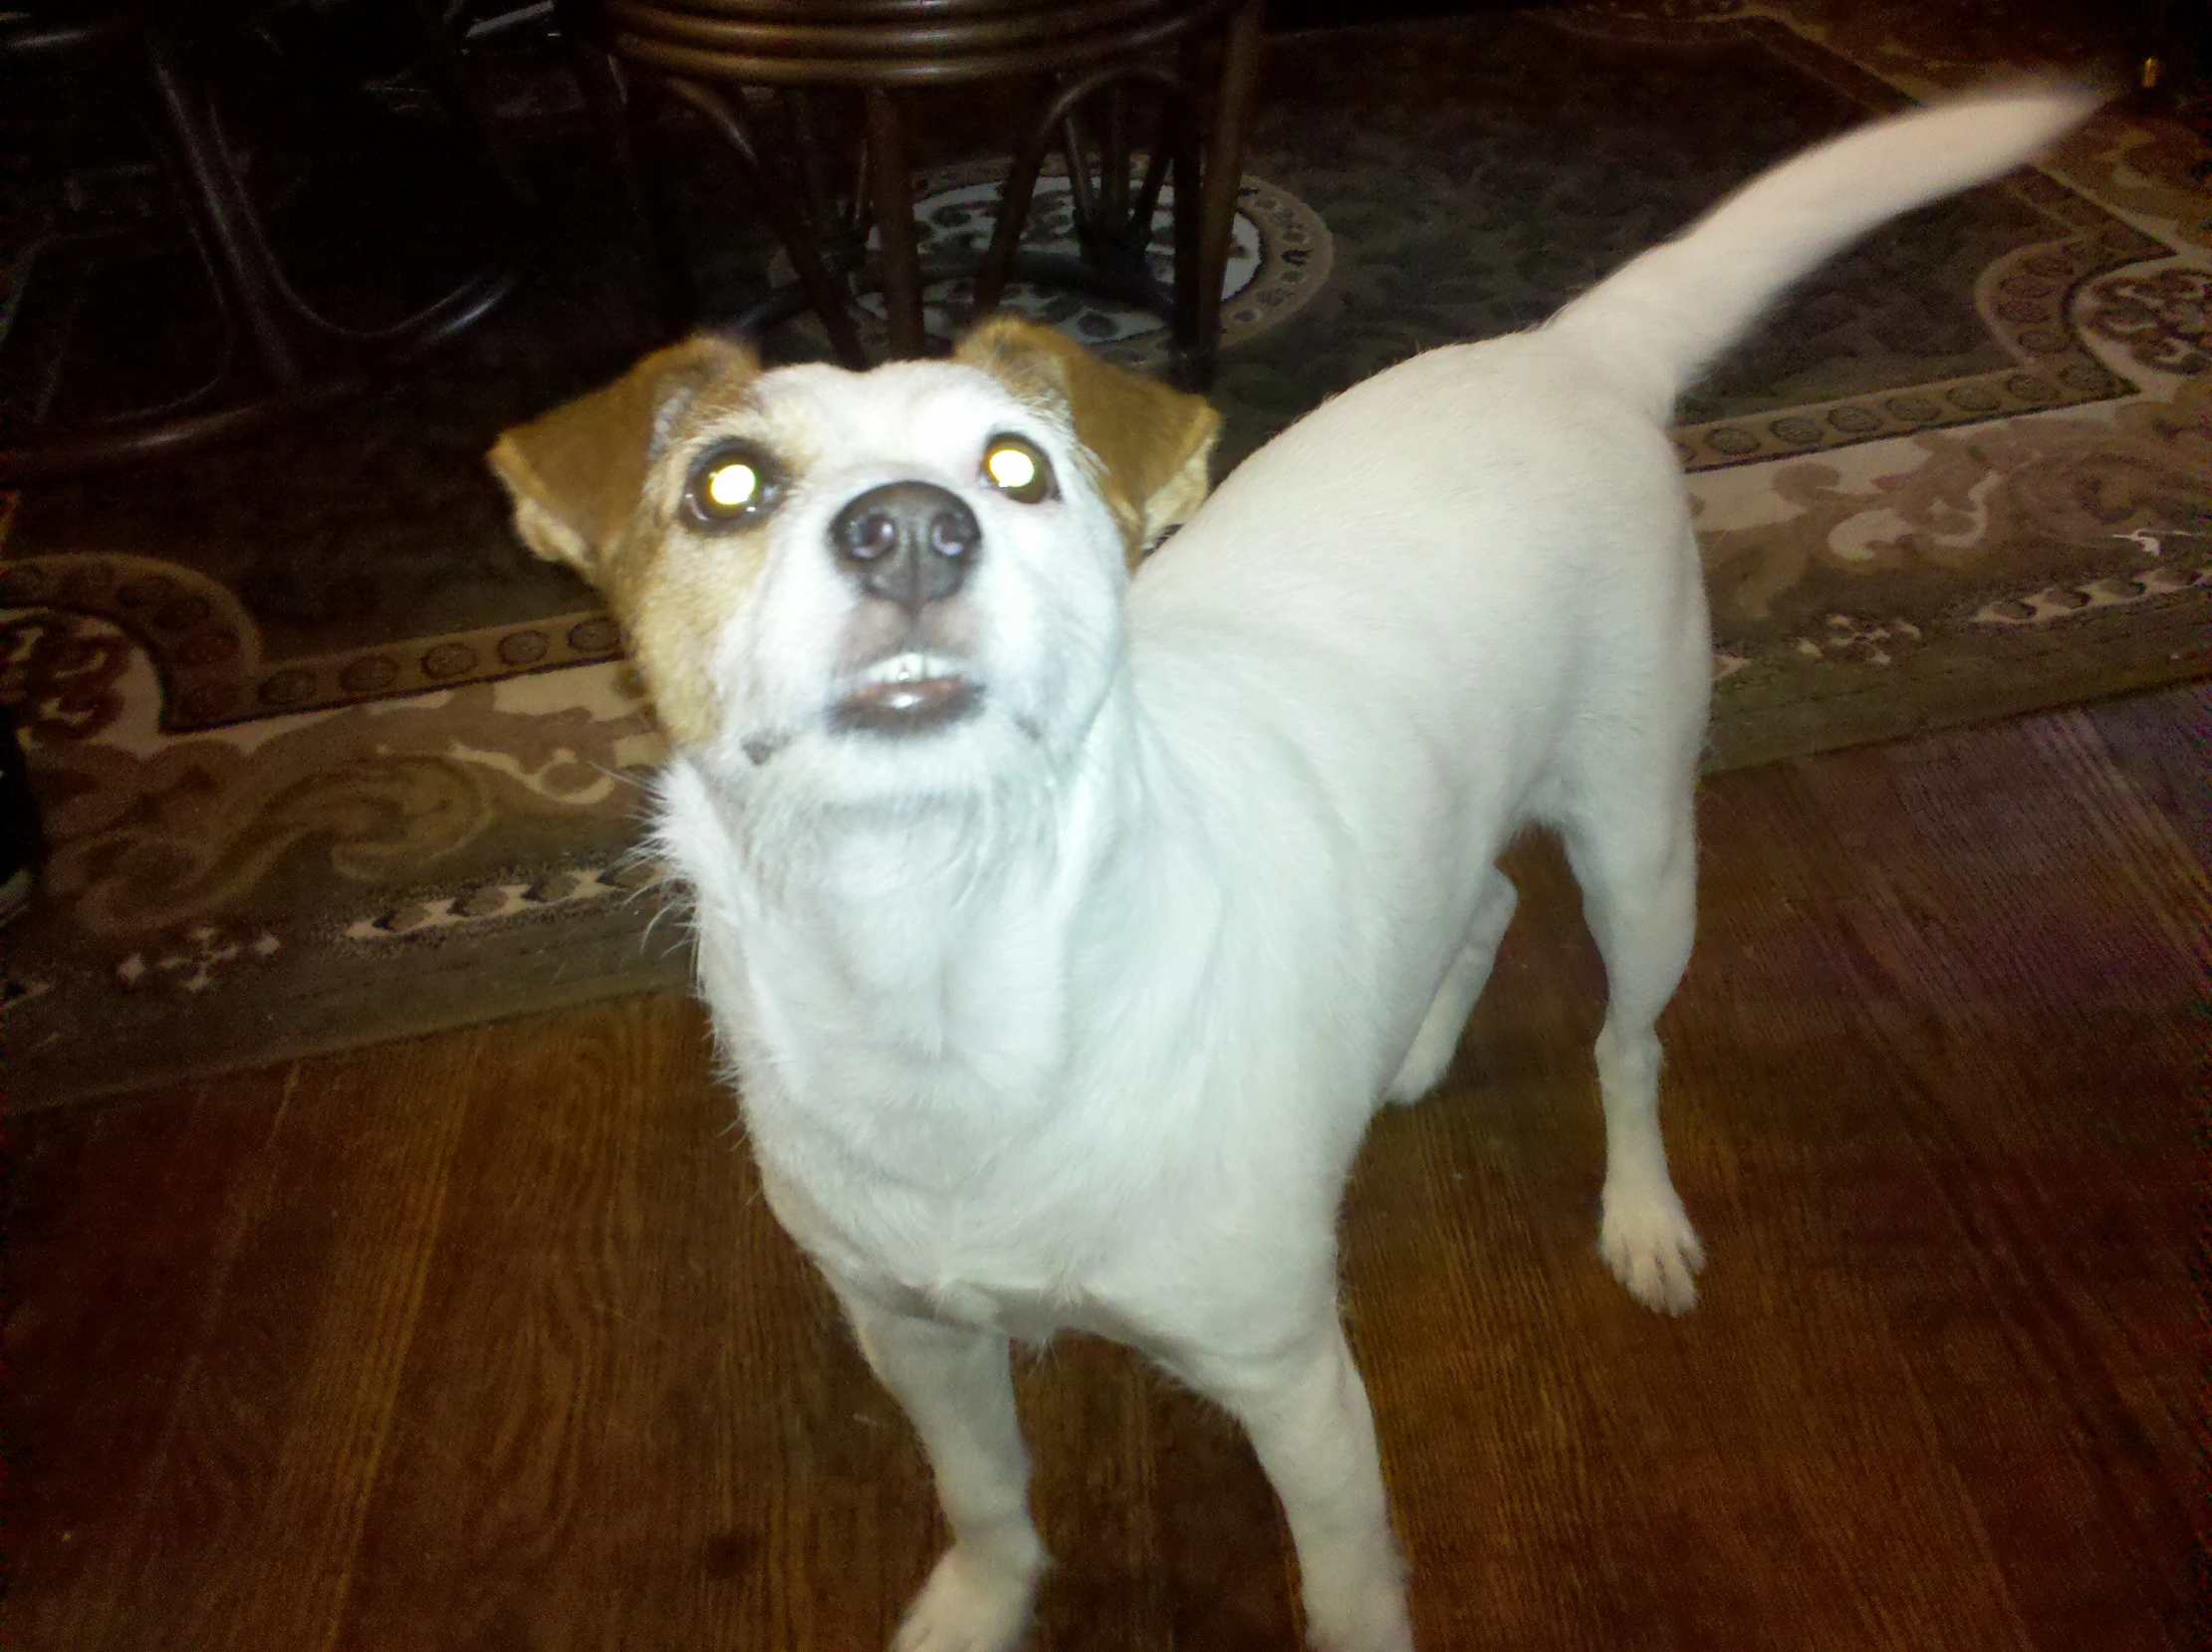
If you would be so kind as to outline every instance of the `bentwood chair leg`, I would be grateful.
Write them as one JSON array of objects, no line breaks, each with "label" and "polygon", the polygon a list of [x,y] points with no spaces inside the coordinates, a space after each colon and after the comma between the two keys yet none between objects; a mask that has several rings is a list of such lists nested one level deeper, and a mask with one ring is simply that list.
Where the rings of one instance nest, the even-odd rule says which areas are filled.
[{"label": "bentwood chair leg", "polygon": [[1146,167],[1135,198],[1125,211],[1131,237],[1140,252],[1149,247],[1159,197],[1167,175],[1173,138],[1172,125],[1175,116],[1171,106],[1162,107],[1152,145],[1147,155]]},{"label": "bentwood chair leg", "polygon": [[1203,266],[1200,230],[1203,194],[1199,172],[1200,117],[1192,97],[1176,101],[1168,115],[1163,140],[1169,149],[1174,194],[1172,204],[1173,270],[1171,332],[1177,348],[1176,375],[1186,389],[1202,389],[1208,387],[1198,375],[1206,353],[1201,349],[1199,293]]},{"label": "bentwood chair leg", "polygon": [[1008,284],[1043,164],[1056,137],[1063,137],[1066,120],[1083,96],[1083,84],[1048,93],[1009,166],[991,242],[978,269],[973,295],[973,316],[979,319],[998,305]]},{"label": "bentwood chair leg", "polygon": [[781,99],[789,122],[793,154],[805,199],[805,212],[823,242],[827,262],[833,273],[843,276],[859,268],[864,257],[864,233],[840,208],[827,163],[828,149],[816,95],[806,88],[785,89]]},{"label": "bentwood chair leg", "polygon": [[1001,194],[1001,201],[990,244],[980,265],[973,289],[973,315],[977,320],[992,311],[1002,300],[1012,272],[1013,262],[1034,196],[1035,188],[1052,133],[1051,125],[1035,124],[1025,145],[1014,154]]},{"label": "bentwood chair leg", "polygon": [[154,26],[144,32],[147,67],[162,119],[157,129],[181,178],[189,180],[180,192],[192,218],[192,229],[206,254],[221,306],[243,332],[268,382],[284,388],[298,384],[305,375],[293,330],[281,314],[281,285],[267,257],[252,203],[221,134],[205,85],[188,59],[189,46],[165,28]]},{"label": "bentwood chair leg", "polygon": [[869,144],[869,176],[878,228],[882,292],[888,319],[888,346],[893,358],[922,355],[925,345],[917,242],[913,211],[912,181],[901,109],[893,93],[873,87],[866,93],[866,114]]},{"label": "bentwood chair leg", "polygon": [[[743,110],[742,93],[726,98],[714,88],[677,77],[665,77],[658,82],[668,93],[696,110],[722,137],[742,166],[793,265],[802,288],[829,335],[832,346],[842,363],[858,371],[869,365],[856,327],[849,293],[826,265],[821,244],[765,159]],[[911,213],[906,224],[911,237]]]},{"label": "bentwood chair leg", "polygon": [[1261,48],[1262,0],[1247,0],[1232,18],[1223,54],[1222,72],[1204,174],[1196,300],[1194,375],[1199,386],[1210,384],[1218,355],[1221,292],[1241,182],[1243,154]]},{"label": "bentwood chair leg", "polygon": [[576,30],[566,32],[573,70],[586,96],[591,115],[614,165],[622,200],[645,265],[655,327],[662,339],[672,340],[696,325],[697,302],[686,251],[675,227],[676,217],[668,193],[663,157],[655,152],[639,153],[654,142],[647,132],[650,113],[632,106],[644,89],[633,79],[627,88],[616,64]]},{"label": "bentwood chair leg", "polygon": [[1078,109],[1070,108],[1062,123],[1062,149],[1074,215],[1078,226],[1090,225],[1098,218],[1099,210],[1090,161],[1090,143],[1087,124]]},{"label": "bentwood chair leg", "polygon": [[498,180],[518,213],[535,205],[534,191],[510,157],[489,123],[480,114],[470,90],[470,71],[434,0],[406,0],[403,9],[417,48],[419,72],[479,167]]},{"label": "bentwood chair leg", "polygon": [[1129,149],[1128,87],[1124,84],[1115,84],[1107,90],[1103,163],[1104,209],[1108,219],[1117,222],[1125,219],[1129,205],[1128,159]]}]

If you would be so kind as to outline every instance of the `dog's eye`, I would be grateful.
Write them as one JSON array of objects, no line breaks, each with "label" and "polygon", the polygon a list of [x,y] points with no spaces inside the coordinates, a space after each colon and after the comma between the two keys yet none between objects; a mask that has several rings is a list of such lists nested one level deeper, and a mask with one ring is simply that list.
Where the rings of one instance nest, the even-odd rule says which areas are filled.
[{"label": "dog's eye", "polygon": [[994,487],[1019,503],[1036,504],[1055,497],[1056,489],[1050,462],[1042,451],[1024,438],[1009,434],[993,437],[984,451],[982,470],[985,479]]},{"label": "dog's eye", "polygon": [[698,525],[714,528],[737,526],[759,520],[776,506],[783,482],[781,470],[769,456],[753,444],[725,443],[708,451],[693,467],[684,499],[686,512]]}]

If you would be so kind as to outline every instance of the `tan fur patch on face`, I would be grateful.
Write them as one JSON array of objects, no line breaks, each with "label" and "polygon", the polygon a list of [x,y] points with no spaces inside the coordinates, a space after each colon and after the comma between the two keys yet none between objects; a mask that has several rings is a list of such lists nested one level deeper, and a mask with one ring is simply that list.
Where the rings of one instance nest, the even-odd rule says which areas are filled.
[{"label": "tan fur patch on face", "polygon": [[678,529],[629,535],[639,548],[610,559],[603,589],[621,623],[665,734],[677,746],[698,747],[711,742],[718,730],[717,702],[712,674],[714,637],[748,598],[765,566],[771,543],[766,527],[707,539]]},{"label": "tan fur patch on face", "polygon": [[751,597],[771,555],[777,520],[773,512],[751,528],[707,527],[687,519],[680,505],[694,464],[721,439],[740,434],[772,457],[793,486],[817,462],[816,433],[800,418],[780,418],[755,395],[755,375],[720,377],[694,397],[668,430],[667,443],[687,464],[653,473],[630,523],[604,561],[604,589],[630,636],[632,652],[648,684],[664,730],[676,745],[696,747],[711,742],[718,730],[718,701],[713,677],[715,638]]},{"label": "tan fur patch on face", "polygon": [[513,499],[517,530],[537,555],[572,565],[603,592],[626,633],[635,663],[670,741],[693,747],[712,740],[716,724],[711,655],[713,634],[746,600],[768,558],[768,528],[715,532],[690,528],[678,515],[684,476],[656,474],[655,457],[744,409],[761,368],[750,350],[727,340],[704,335],[649,355],[621,379],[503,434],[488,457]]},{"label": "tan fur patch on face", "polygon": [[1210,491],[1210,458],[1222,424],[1219,415],[1205,400],[1109,363],[1054,330],[1007,316],[985,321],[961,342],[954,358],[982,368],[1022,401],[1071,419],[1078,440],[1095,461],[1097,486],[1121,529],[1129,565],[1133,570],[1143,551],[1198,510]]}]

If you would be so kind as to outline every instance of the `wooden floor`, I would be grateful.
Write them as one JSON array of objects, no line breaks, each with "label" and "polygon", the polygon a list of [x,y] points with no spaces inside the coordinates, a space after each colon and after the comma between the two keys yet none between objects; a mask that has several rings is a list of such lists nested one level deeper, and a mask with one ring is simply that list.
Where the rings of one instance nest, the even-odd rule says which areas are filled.
[{"label": "wooden floor", "polygon": [[[1701,1309],[1673,1322],[1633,1307],[1594,1255],[1600,1134],[1588,1054],[1600,994],[1570,886],[1549,850],[1518,856],[1527,897],[1447,1091],[1377,1122],[1346,1223],[1352,1331],[1372,1390],[1425,1648],[1935,1648],[2120,1652],[2189,1646],[2202,1592],[2202,1236],[2208,715],[2203,690],[1737,774],[1707,788],[1702,946],[1669,1021],[1668,1121],[1679,1183],[1712,1253]],[[940,1538],[916,1450],[766,1211],[692,1007],[650,997],[25,1118],[17,1128],[6,1342],[12,1644],[45,1652],[582,1649],[859,1650],[880,1645]],[[1051,1649],[1291,1648],[1296,1636],[1290,1557],[1266,1485],[1232,1428],[1110,1347],[1073,1339],[1030,1361],[1022,1379],[1053,1573],[1034,1644]]]}]

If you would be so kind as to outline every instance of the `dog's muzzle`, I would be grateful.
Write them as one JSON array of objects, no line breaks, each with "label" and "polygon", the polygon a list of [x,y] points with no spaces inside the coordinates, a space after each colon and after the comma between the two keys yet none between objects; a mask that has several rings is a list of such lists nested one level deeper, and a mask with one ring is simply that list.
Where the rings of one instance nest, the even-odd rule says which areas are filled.
[{"label": "dog's muzzle", "polygon": [[[891,603],[904,612],[911,632],[931,606],[957,594],[982,554],[982,530],[970,506],[946,489],[926,482],[903,481],[881,485],[858,496],[840,511],[829,527],[830,550],[840,569],[868,596]],[[979,690],[957,664],[913,643],[903,650],[870,666],[836,707],[836,720],[843,726],[880,733],[910,733],[956,720],[974,708]]]}]

